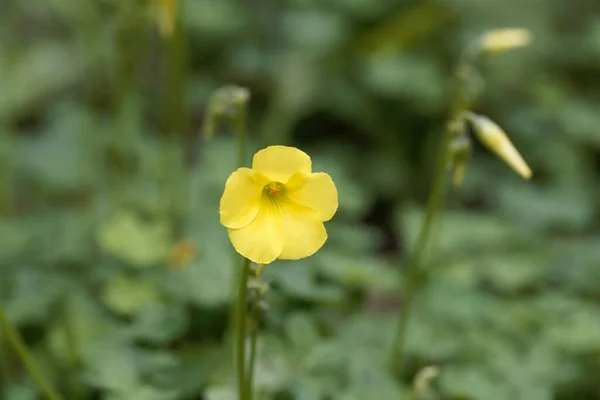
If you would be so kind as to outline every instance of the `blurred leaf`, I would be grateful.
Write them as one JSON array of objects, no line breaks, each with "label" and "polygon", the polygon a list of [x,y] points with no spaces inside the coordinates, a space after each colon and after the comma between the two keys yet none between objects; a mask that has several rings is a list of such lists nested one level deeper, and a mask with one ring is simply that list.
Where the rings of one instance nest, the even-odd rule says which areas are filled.
[{"label": "blurred leaf", "polygon": [[159,220],[155,221],[144,221],[130,212],[123,211],[115,215],[99,230],[97,238],[99,245],[106,251],[129,262],[134,266],[139,268],[153,265],[165,261],[170,253],[171,247],[171,235],[168,224],[164,221]]},{"label": "blurred leaf", "polygon": [[8,303],[6,304],[7,312],[13,320],[19,323],[37,323],[47,321],[52,317],[51,311],[55,303],[60,297],[62,293],[68,286],[64,276],[44,271],[40,271],[29,269],[22,269],[10,277],[13,278],[7,281],[10,295]]},{"label": "blurred leaf", "polygon": [[137,314],[132,327],[133,333],[137,338],[156,343],[167,343],[183,333],[187,326],[187,320],[185,310],[181,306],[156,303],[152,303],[141,308]]},{"label": "blurred leaf", "polygon": [[[157,286],[151,281],[120,274],[114,276],[108,283],[104,290],[103,296],[103,300],[108,307],[116,312],[130,316],[138,313],[145,306],[154,304],[159,301],[161,295]],[[143,320],[144,317],[140,317],[144,322],[149,323]],[[145,318],[149,318],[148,314]]]},{"label": "blurred leaf", "polygon": [[[471,212],[467,213],[446,211],[436,222],[431,249],[435,252],[435,256],[465,253],[473,254],[474,252],[493,251],[497,249],[504,249],[519,245],[523,241],[532,239],[527,237],[527,232],[520,230],[506,221],[496,216],[479,214]],[[400,227],[404,233],[409,248],[414,248],[415,240],[423,220],[424,214],[420,211],[412,209],[399,216]]]},{"label": "blurred leaf", "polygon": [[351,256],[341,252],[327,251],[323,250],[318,256],[317,263],[320,272],[327,277],[347,286],[364,288],[382,291],[390,291],[397,288],[399,283],[399,275],[395,269],[384,263],[372,258]]},{"label": "blurred leaf", "polygon": [[[22,51],[10,58],[0,55],[0,85],[3,89],[3,95],[0,99],[0,120],[5,120],[20,114],[52,94],[71,86],[79,77],[81,70],[81,66],[72,56],[73,49],[65,46],[53,40],[46,39],[38,42],[33,46],[28,46],[21,49]],[[71,59],[71,63],[64,63],[65,59]]]},{"label": "blurred leaf", "polygon": [[53,117],[49,124],[49,133],[43,135],[34,139],[25,139],[20,141],[20,151],[19,156],[20,168],[39,181],[52,187],[64,190],[74,190],[91,184],[95,177],[95,170],[94,159],[90,153],[92,142],[92,133],[88,132],[89,138],[83,133],[94,126],[85,110],[72,106],[63,106]]},{"label": "blurred leaf", "polygon": [[134,393],[141,385],[139,373],[136,367],[134,357],[133,350],[123,346],[106,345],[97,348],[89,352],[86,362],[88,369],[85,375],[85,379],[90,385],[117,393]]},{"label": "blurred leaf", "polygon": [[305,9],[303,10],[293,10],[286,12],[283,16],[283,27],[293,45],[305,49],[322,53],[330,51],[341,44],[348,35],[348,28],[345,20],[339,14],[315,9]]},{"label": "blurred leaf", "polygon": [[228,0],[215,3],[210,0],[200,0],[191,2],[181,2],[182,9],[181,13],[185,25],[189,27],[191,31],[219,38],[223,36],[232,34],[243,26],[244,22],[244,14],[240,12],[238,3]]},{"label": "blurred leaf", "polygon": [[207,400],[237,400],[237,389],[230,387],[210,387],[206,389],[205,395]]},{"label": "blurred leaf", "polygon": [[385,53],[373,55],[366,60],[363,67],[363,79],[368,88],[378,95],[389,97],[399,97],[411,102],[420,110],[431,111],[440,109],[444,98],[444,84],[441,72],[435,68],[434,64],[424,60],[420,60],[414,57],[403,56],[396,54]]}]

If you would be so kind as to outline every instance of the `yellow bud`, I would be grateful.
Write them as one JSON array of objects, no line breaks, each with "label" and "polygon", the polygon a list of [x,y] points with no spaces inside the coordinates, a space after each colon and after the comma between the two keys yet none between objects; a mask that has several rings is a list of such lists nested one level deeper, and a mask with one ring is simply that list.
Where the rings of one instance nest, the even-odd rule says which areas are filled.
[{"label": "yellow bud", "polygon": [[156,0],[156,14],[157,22],[161,35],[165,37],[171,37],[174,31],[177,10],[178,0]]},{"label": "yellow bud", "polygon": [[532,175],[532,171],[522,157],[503,130],[495,123],[487,117],[478,115],[469,112],[466,117],[473,125],[474,131],[481,143],[502,159],[517,173],[525,179],[530,179]]},{"label": "yellow bud", "polygon": [[483,52],[492,53],[499,53],[526,46],[530,44],[532,40],[532,36],[529,30],[522,28],[507,28],[505,29],[499,29],[490,31],[483,35],[480,41],[480,47]]}]

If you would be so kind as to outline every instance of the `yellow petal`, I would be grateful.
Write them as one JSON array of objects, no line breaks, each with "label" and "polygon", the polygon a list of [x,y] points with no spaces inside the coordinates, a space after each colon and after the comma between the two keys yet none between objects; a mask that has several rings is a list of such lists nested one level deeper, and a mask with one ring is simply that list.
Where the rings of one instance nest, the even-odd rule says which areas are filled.
[{"label": "yellow petal", "polygon": [[280,259],[296,260],[307,257],[313,254],[323,246],[327,239],[327,234],[323,223],[320,221],[316,212],[310,208],[288,202],[281,206],[279,211],[279,215],[281,226],[281,233],[284,239],[284,243],[283,250],[279,256]]},{"label": "yellow petal", "polygon": [[263,207],[254,220],[246,226],[240,229],[228,229],[229,237],[235,250],[240,254],[250,260],[258,264],[268,264],[275,260],[282,252],[284,244],[284,239],[281,233],[281,225],[277,213],[272,212],[271,207]]},{"label": "yellow petal", "polygon": [[314,173],[306,174],[298,172],[292,176],[286,185],[287,193],[288,197],[295,203],[309,207],[317,211],[318,217],[321,221],[328,221],[333,217],[338,207],[338,195],[336,187],[330,176],[325,173]]},{"label": "yellow petal", "polygon": [[260,172],[266,176],[271,180],[283,183],[286,183],[293,174],[298,171],[306,173],[311,173],[311,159],[307,154],[296,148],[284,146],[271,146],[259,151],[254,155],[252,168]]},{"label": "yellow petal", "polygon": [[252,222],[259,212],[262,186],[255,181],[255,174],[249,168],[240,168],[232,173],[226,182],[224,192],[220,201],[220,219],[221,223],[228,228],[235,229],[241,228]]}]

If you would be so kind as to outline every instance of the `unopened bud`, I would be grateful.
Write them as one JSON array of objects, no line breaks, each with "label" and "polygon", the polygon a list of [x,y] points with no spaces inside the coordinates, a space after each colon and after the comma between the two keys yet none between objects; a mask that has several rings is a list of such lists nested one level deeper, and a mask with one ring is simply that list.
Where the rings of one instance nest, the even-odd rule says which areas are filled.
[{"label": "unopened bud", "polygon": [[203,127],[203,135],[205,139],[211,138],[216,132],[219,124],[227,122],[231,123],[239,114],[243,112],[250,97],[250,93],[248,89],[234,85],[227,85],[216,90],[209,101]]},{"label": "unopened bud", "polygon": [[502,159],[517,173],[525,179],[530,179],[532,175],[532,171],[524,160],[521,155],[512,143],[504,131],[495,123],[487,117],[469,113],[467,116],[468,120],[473,124],[474,131],[481,143]]},{"label": "unopened bud", "polygon": [[527,29],[523,28],[507,28],[503,29],[491,30],[482,36],[479,43],[481,51],[485,53],[499,53],[526,46],[530,44],[532,40],[531,32]]},{"label": "unopened bud", "polygon": [[178,0],[156,0],[156,17],[158,26],[160,32],[163,37],[171,37],[173,34],[175,26],[175,21],[177,16],[177,12]]},{"label": "unopened bud", "polygon": [[427,366],[419,371],[416,376],[414,380],[413,386],[418,398],[430,398],[432,390],[431,389],[431,381],[439,375],[439,368],[435,366]]}]

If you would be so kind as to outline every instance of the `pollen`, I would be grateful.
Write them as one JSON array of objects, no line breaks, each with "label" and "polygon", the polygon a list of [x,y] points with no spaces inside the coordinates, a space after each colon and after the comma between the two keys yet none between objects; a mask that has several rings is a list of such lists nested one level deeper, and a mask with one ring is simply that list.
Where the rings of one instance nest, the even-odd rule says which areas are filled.
[{"label": "pollen", "polygon": [[265,185],[263,190],[268,196],[273,197],[277,197],[283,194],[284,188],[282,183],[278,182],[271,182],[266,185]]}]

